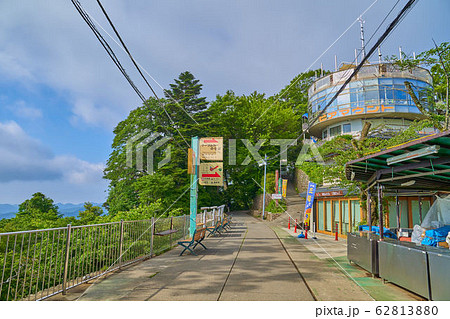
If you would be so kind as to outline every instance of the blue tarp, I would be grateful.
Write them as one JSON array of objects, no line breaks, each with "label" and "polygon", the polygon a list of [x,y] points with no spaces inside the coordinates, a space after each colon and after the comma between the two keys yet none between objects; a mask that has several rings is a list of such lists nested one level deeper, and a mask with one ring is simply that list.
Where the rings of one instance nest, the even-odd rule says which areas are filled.
[{"label": "blue tarp", "polygon": [[[384,228],[384,229],[383,233],[384,237],[392,238],[393,239],[397,239],[397,236],[393,233],[387,228]],[[359,231],[369,231],[369,226],[367,225],[363,225],[359,226]],[[372,226],[371,231],[375,232],[375,234],[380,235],[378,226]]]},{"label": "blue tarp", "polygon": [[304,236],[303,232],[296,237],[298,238],[305,238],[305,234]]},{"label": "blue tarp", "polygon": [[428,230],[425,232],[425,236],[421,243],[423,245],[425,245],[437,247],[438,243],[438,242],[442,242],[445,241],[447,236],[450,231],[450,225],[449,225],[447,226],[446,226],[434,229]]}]

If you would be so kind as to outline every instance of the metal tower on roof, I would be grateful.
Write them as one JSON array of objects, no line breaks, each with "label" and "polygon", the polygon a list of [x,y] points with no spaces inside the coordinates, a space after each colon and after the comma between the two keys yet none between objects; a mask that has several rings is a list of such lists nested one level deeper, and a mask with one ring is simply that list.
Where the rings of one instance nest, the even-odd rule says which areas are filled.
[{"label": "metal tower on roof", "polygon": [[358,20],[360,23],[360,30],[361,48],[362,58],[363,60],[366,54],[365,49],[364,31],[364,25],[365,21],[361,18],[363,17],[361,15],[358,19]]}]

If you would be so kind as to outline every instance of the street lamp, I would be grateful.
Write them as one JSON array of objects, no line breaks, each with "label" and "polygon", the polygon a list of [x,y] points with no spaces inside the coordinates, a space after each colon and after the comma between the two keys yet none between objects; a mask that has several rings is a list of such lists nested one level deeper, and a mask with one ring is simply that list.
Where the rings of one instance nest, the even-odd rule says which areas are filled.
[{"label": "street lamp", "polygon": [[265,207],[266,189],[266,178],[267,160],[267,156],[265,153],[264,161],[258,165],[260,166],[264,165],[264,173],[263,190],[263,204],[262,219],[264,219],[265,213]]}]

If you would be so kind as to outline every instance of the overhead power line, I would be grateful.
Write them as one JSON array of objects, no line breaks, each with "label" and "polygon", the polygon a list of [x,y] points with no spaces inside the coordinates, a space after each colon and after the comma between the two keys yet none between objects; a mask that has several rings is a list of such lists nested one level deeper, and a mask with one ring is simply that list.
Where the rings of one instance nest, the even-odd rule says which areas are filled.
[{"label": "overhead power line", "polygon": [[143,74],[141,70],[125,44],[113,23],[112,22],[109,16],[100,1],[101,0],[97,0],[97,2],[113,30],[118,38],[124,49],[130,58],[141,76],[156,98],[159,99],[156,93],[146,78]]},{"label": "overhead power line", "polygon": [[[159,100],[159,99],[156,93],[146,78],[143,74],[139,66],[131,54],[123,40],[112,21],[107,13],[100,0],[96,0],[106,18],[108,21],[114,32],[118,38],[123,48],[126,52],[133,63],[138,72],[152,92],[156,99]],[[189,143],[187,142],[185,138],[182,134],[178,129],[174,121],[163,104],[164,103],[160,103],[162,108],[174,127],[188,147],[190,147]]]},{"label": "overhead power line", "polygon": [[[84,10],[79,1],[75,0],[71,0],[78,12],[93,32],[108,54],[125,78],[126,78],[130,85],[145,105],[147,102],[147,100],[131,79],[121,64],[119,60],[115,54],[113,50],[108,43],[103,37],[96,27],[88,13]],[[110,22],[117,35],[122,43],[123,46],[138,70],[141,75],[144,79],[153,92],[156,98],[158,99],[158,97],[152,88],[143,75],[129,51],[115,28],[112,24],[112,22]],[[162,105],[165,112],[172,124],[175,129],[179,134],[185,143],[189,146],[186,140],[176,126],[173,120],[168,113],[164,106]],[[106,12],[102,6],[100,7],[106,16]],[[162,128],[163,127],[170,136],[169,132],[163,124]],[[176,142],[179,147],[187,154],[185,150]],[[109,22],[111,20],[107,17]]]},{"label": "overhead power line", "polygon": [[89,16],[82,7],[78,0],[72,0],[71,1],[83,19],[87,24],[93,32],[108,54],[116,66],[126,79],[130,85],[142,101],[145,102],[145,98],[133,82],[123,67],[112,49],[109,45],[92,22]]}]

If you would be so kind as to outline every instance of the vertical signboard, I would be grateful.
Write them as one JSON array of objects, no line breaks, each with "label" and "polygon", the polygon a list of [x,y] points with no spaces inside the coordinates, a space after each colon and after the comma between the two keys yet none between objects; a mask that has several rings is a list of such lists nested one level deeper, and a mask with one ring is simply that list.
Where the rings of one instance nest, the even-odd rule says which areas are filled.
[{"label": "vertical signboard", "polygon": [[287,190],[287,185],[288,181],[287,179],[283,179],[282,182],[282,197],[285,198],[286,198]]},{"label": "vertical signboard", "polygon": [[316,184],[312,182],[309,182],[308,187],[306,202],[305,206],[304,221],[305,224],[309,225],[311,212],[312,210],[314,199],[316,188]]}]

